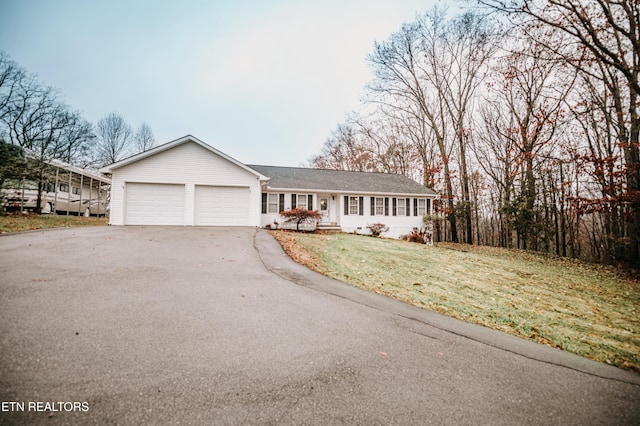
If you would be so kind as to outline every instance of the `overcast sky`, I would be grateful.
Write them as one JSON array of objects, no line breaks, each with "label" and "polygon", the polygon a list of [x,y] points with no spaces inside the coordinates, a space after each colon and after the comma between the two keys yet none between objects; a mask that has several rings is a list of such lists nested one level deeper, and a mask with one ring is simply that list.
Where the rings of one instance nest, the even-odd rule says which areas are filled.
[{"label": "overcast sky", "polygon": [[44,83],[58,88],[69,105],[94,124],[111,111],[121,114],[135,130],[143,121],[150,125],[159,144],[190,134],[244,163],[289,166],[299,166],[319,151],[332,130],[355,108],[371,75],[366,59],[376,40],[383,41],[403,23],[413,20],[415,14],[433,8],[434,0],[252,0],[203,0],[157,1],[111,0],[107,1],[57,0],[0,0],[0,48],[29,71],[38,75]]}]

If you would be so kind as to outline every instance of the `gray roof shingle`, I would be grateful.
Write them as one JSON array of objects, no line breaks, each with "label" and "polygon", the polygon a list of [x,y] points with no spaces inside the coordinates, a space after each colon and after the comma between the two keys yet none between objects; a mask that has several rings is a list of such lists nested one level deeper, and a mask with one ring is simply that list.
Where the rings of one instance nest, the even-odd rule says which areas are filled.
[{"label": "gray roof shingle", "polygon": [[394,174],[335,170],[255,165],[246,165],[250,168],[271,179],[267,187],[273,189],[290,190],[305,190],[329,192],[369,193],[392,194],[429,195],[437,195],[434,191],[421,185],[403,175]]}]

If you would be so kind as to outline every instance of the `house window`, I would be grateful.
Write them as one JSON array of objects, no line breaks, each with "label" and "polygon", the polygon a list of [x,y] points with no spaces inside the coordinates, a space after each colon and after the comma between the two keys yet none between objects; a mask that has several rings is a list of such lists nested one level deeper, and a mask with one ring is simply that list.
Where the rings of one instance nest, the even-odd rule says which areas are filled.
[{"label": "house window", "polygon": [[375,198],[375,215],[378,216],[382,216],[386,213],[384,208],[385,204],[384,198],[379,197],[381,198]]},{"label": "house window", "polygon": [[73,194],[78,195],[80,195],[80,188],[78,187],[72,187],[73,193]]},{"label": "house window", "polygon": [[69,192],[69,185],[65,184],[60,184],[59,187],[59,191],[62,192]]},{"label": "house window", "polygon": [[405,214],[406,203],[405,198],[398,198],[397,200],[396,211],[396,215],[399,216],[404,216]]},{"label": "house window", "polygon": [[279,213],[278,208],[279,199],[278,194],[268,194],[268,213]]},{"label": "house window", "polygon": [[272,194],[262,193],[262,214],[273,213],[279,213],[285,210],[284,204],[285,198],[285,194]]},{"label": "house window", "polygon": [[297,197],[296,208],[307,209],[308,203],[307,204],[308,196],[305,194],[298,194]]},{"label": "house window", "polygon": [[291,194],[291,208],[293,209],[297,208],[302,209],[313,210],[313,194]]},{"label": "house window", "polygon": [[417,199],[417,215],[420,216],[424,216],[426,213],[426,199]]},{"label": "house window", "polygon": [[352,215],[358,215],[359,213],[359,197],[349,197],[349,214]]}]

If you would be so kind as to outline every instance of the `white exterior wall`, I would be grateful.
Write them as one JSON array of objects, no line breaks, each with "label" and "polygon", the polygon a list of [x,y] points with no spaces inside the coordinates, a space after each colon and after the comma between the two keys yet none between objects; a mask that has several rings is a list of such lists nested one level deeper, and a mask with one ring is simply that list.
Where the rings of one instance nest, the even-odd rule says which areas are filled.
[{"label": "white exterior wall", "polygon": [[[339,223],[343,232],[363,234],[369,234],[371,233],[367,226],[376,223],[381,223],[389,227],[389,230],[381,235],[382,237],[393,238],[398,238],[403,235],[411,233],[414,228],[419,228],[424,227],[423,219],[423,215],[413,216],[413,199],[416,198],[426,199],[430,197],[418,196],[410,196],[383,194],[375,195],[340,194],[339,201],[339,209],[340,219]],[[362,216],[358,215],[344,215],[344,196],[362,196],[364,207]],[[395,197],[398,198],[410,198],[411,216],[393,216],[391,199]],[[389,198],[389,215],[371,215],[371,197],[378,197]]]},{"label": "white exterior wall", "polygon": [[[408,196],[388,194],[368,194],[364,195],[335,193],[335,204],[337,223],[341,228],[343,232],[363,234],[370,234],[370,230],[366,226],[375,223],[381,223],[389,227],[389,231],[382,234],[383,237],[394,238],[398,238],[403,235],[411,233],[414,228],[420,228],[424,227],[423,219],[422,215],[414,216],[413,207],[413,198],[427,199],[431,199],[430,205],[432,209],[433,201],[433,197],[419,196]],[[344,196],[352,196],[363,197],[363,215],[344,215]],[[393,216],[392,211],[392,203],[391,199],[395,197],[398,198],[410,198],[411,216]],[[389,215],[371,215],[371,197],[376,197],[389,198]],[[261,226],[265,227],[273,224],[275,219],[282,228],[283,218],[277,213],[269,213],[267,214],[261,214]],[[267,192],[270,193],[285,193],[285,210],[291,209],[291,192]],[[319,210],[319,194],[313,194],[313,210]],[[306,192],[294,192],[297,194],[303,194]],[[322,193],[323,196],[329,193]]]},{"label": "white exterior wall", "polygon": [[203,185],[241,187],[248,187],[250,191],[250,226],[260,226],[261,198],[261,190],[259,178],[255,175],[247,171],[193,142],[188,142],[114,170],[112,176],[110,219],[110,225],[124,225],[125,197],[125,186],[126,182],[149,183],[168,183],[185,185],[185,210],[184,225],[189,226],[194,224],[194,203],[195,185]]},{"label": "white exterior wall", "polygon": [[[284,194],[284,210],[288,210],[292,208],[291,203],[291,198],[292,194],[312,195],[312,210],[319,210],[318,199],[318,195],[302,191],[298,192],[267,192],[270,194]],[[260,226],[263,227],[274,225],[273,224],[275,220],[278,224],[279,228],[283,227],[284,220],[279,213],[274,213],[260,214]],[[258,213],[262,213],[262,200],[260,195],[260,203]],[[289,228],[292,226],[288,226]]]}]

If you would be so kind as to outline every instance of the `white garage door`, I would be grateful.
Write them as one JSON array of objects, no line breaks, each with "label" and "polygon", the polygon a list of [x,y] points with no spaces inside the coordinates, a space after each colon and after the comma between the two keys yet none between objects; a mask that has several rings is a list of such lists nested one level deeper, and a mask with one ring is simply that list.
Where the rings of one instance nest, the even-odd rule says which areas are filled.
[{"label": "white garage door", "polygon": [[250,226],[249,214],[250,204],[250,193],[248,187],[239,188],[235,187],[206,186],[196,185],[195,190],[195,226]]},{"label": "white garage door", "polygon": [[168,184],[126,183],[125,225],[184,225],[185,195],[185,185]]}]

